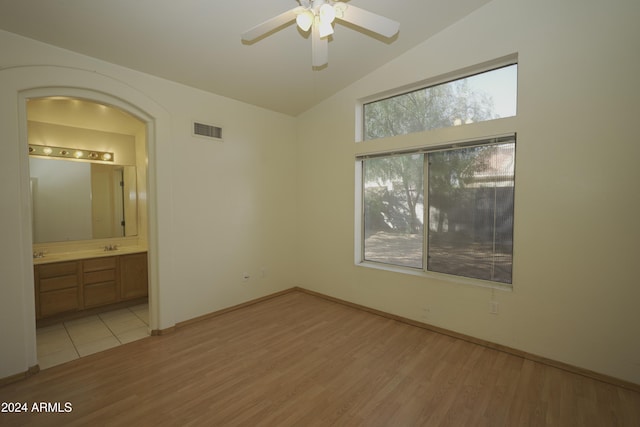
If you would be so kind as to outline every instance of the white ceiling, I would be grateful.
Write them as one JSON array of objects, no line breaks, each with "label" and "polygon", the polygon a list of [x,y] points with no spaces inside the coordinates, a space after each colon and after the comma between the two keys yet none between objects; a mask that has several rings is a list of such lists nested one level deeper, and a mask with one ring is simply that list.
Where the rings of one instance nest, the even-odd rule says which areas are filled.
[{"label": "white ceiling", "polygon": [[250,45],[241,43],[240,36],[242,32],[274,16],[299,5],[293,0],[0,0],[0,29],[18,34],[113,63],[231,98],[295,116],[352,83],[480,7],[491,0],[350,0],[348,3],[400,22],[400,33],[391,41],[378,39],[356,28],[337,23],[333,37],[329,44],[329,65],[322,70],[313,70],[311,64],[311,39],[298,30],[294,23]]}]

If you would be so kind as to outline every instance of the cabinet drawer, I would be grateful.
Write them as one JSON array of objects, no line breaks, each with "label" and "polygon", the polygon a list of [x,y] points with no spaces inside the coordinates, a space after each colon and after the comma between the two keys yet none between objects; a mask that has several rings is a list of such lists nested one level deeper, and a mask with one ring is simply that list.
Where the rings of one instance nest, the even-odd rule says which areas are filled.
[{"label": "cabinet drawer", "polygon": [[77,288],[78,284],[77,275],[73,275],[65,276],[42,279],[41,277],[39,292],[45,292],[70,288]]},{"label": "cabinet drawer", "polygon": [[84,287],[84,306],[85,308],[117,302],[118,298],[116,283],[115,281],[90,285]]},{"label": "cabinet drawer", "polygon": [[111,269],[115,269],[117,260],[115,256],[106,257],[84,260],[83,263],[83,271],[87,272]]},{"label": "cabinet drawer", "polygon": [[62,276],[73,275],[77,274],[78,270],[78,263],[74,261],[70,262],[66,262],[49,264],[43,264],[38,266],[39,275],[41,279],[46,278]]},{"label": "cabinet drawer", "polygon": [[40,313],[42,317],[70,311],[75,311],[79,309],[78,298],[78,290],[76,287],[71,289],[67,289],[41,293],[39,297],[40,305]]},{"label": "cabinet drawer", "polygon": [[105,270],[90,272],[84,272],[84,284],[87,285],[99,283],[103,282],[114,281],[116,280],[116,274],[114,268],[109,270]]}]

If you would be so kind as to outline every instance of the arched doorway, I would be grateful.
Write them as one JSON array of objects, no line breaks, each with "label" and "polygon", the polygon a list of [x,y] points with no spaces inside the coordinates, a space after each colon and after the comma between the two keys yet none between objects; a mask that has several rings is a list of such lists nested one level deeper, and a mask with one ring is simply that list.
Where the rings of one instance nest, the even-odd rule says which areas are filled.
[{"label": "arched doorway", "polygon": [[162,283],[169,283],[172,276],[171,262],[161,262],[162,257],[167,258],[167,250],[159,251],[160,241],[169,239],[172,234],[172,223],[164,219],[160,228],[158,212],[169,212],[171,208],[171,175],[157,173],[157,147],[170,147],[172,123],[168,110],[130,83],[95,71],[66,66],[28,65],[0,69],[0,127],[6,145],[4,157],[0,160],[1,190],[3,197],[1,232],[7,243],[0,247],[0,255],[3,273],[3,283],[0,310],[3,314],[3,321],[15,326],[1,333],[6,350],[3,354],[3,363],[0,367],[0,378],[12,378],[37,372],[35,305],[32,253],[32,236],[30,186],[27,144],[26,100],[30,98],[61,96],[82,98],[117,107],[145,121],[147,132],[148,176],[149,302],[149,321],[152,331],[171,329],[175,324],[171,299],[162,297],[166,292]]},{"label": "arched doorway", "polygon": [[38,361],[41,369],[46,368],[149,336],[148,295],[147,135],[145,122],[120,108],[78,97],[54,96],[50,97],[30,97],[26,99],[27,130],[31,192],[32,226]]}]

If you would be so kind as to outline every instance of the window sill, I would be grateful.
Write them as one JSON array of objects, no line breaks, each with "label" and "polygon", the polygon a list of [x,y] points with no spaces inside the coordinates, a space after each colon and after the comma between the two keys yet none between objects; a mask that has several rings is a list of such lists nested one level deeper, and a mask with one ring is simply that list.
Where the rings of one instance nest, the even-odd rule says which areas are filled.
[{"label": "window sill", "polygon": [[355,262],[356,267],[362,267],[409,275],[416,276],[428,279],[444,281],[461,285],[467,285],[500,290],[509,292],[513,292],[513,284],[509,284],[459,276],[448,275],[448,274],[432,272],[414,268],[391,265],[367,261]]}]

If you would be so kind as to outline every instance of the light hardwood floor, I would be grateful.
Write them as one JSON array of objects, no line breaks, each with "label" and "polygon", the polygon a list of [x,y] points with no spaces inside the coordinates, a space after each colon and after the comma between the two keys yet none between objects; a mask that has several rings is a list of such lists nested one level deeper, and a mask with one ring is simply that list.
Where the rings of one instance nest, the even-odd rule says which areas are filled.
[{"label": "light hardwood floor", "polygon": [[32,377],[0,388],[0,402],[49,402],[72,403],[72,413],[0,414],[0,426],[42,425],[205,426],[245,425],[250,426],[423,426],[516,426],[539,425],[572,426],[640,426],[640,393],[601,382],[522,358],[383,317],[298,291],[292,292],[180,328],[171,334],[150,337],[45,370]]}]

